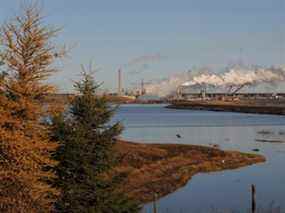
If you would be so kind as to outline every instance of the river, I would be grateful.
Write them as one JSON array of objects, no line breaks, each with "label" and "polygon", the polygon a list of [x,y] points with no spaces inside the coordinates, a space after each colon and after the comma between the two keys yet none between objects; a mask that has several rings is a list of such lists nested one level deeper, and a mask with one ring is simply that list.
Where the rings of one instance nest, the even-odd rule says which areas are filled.
[{"label": "river", "polygon": [[[158,206],[159,212],[169,212],[173,213],[192,212],[198,213],[211,212],[212,207],[226,211],[230,209],[239,210],[244,213],[250,206],[250,185],[255,183],[257,194],[257,204],[267,209],[270,205],[279,206],[285,209],[285,203],[283,202],[285,197],[285,143],[269,143],[264,141],[285,141],[285,116],[249,114],[225,112],[218,112],[187,110],[164,109],[164,105],[122,105],[115,116],[114,120],[120,120],[125,126],[122,137],[127,140],[148,143],[165,143],[194,144],[210,146],[212,144],[218,144],[222,149],[229,150],[236,150],[255,153],[252,149],[258,149],[260,154],[265,155],[267,162],[239,169],[220,172],[197,174],[189,181],[187,185],[179,189],[175,192],[164,197],[158,201]],[[152,204],[147,204],[144,208],[144,212],[151,212]],[[178,139],[177,134],[182,136]]]}]

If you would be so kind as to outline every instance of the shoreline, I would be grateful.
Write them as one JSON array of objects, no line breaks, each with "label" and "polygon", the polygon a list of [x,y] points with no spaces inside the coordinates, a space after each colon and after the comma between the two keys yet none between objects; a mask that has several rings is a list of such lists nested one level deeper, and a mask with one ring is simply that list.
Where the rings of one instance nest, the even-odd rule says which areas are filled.
[{"label": "shoreline", "polygon": [[230,112],[247,113],[262,114],[283,115],[285,115],[285,106],[279,105],[267,105],[266,103],[262,104],[254,104],[234,102],[218,101],[176,101],[165,107],[170,109],[195,110],[213,111]]},{"label": "shoreline", "polygon": [[158,199],[168,194],[169,194],[186,185],[189,180],[196,174],[201,173],[214,172],[235,169],[267,161],[263,155],[244,153],[236,151],[225,151],[215,148],[205,146],[174,144],[150,144],[130,142],[131,141],[117,140],[115,147],[115,151],[117,152],[119,163],[112,171],[112,175],[118,175],[123,178],[123,182],[118,190],[123,193],[143,204],[153,201],[155,193]]}]

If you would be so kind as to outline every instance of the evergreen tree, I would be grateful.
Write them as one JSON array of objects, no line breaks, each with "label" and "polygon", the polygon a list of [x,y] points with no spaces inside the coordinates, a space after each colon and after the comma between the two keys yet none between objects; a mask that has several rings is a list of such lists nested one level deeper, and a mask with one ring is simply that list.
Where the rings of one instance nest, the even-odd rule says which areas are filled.
[{"label": "evergreen tree", "polygon": [[6,23],[1,29],[1,42],[0,46],[1,56],[0,95],[0,212],[50,212],[53,201],[53,197],[57,194],[56,190],[52,188],[45,182],[54,175],[45,167],[55,165],[55,161],[51,159],[50,153],[55,150],[58,144],[51,142],[49,136],[49,128],[40,122],[41,118],[46,115],[47,111],[42,102],[47,93],[53,92],[52,87],[43,81],[56,71],[51,65],[58,56],[50,39],[56,35],[57,31],[43,25],[43,21],[39,11],[34,4],[24,9],[23,14]]},{"label": "evergreen tree", "polygon": [[113,152],[114,138],[121,133],[122,127],[120,123],[116,123],[112,125],[109,122],[116,109],[109,105],[105,97],[98,97],[97,92],[99,85],[95,83],[93,77],[89,74],[84,73],[82,81],[76,83],[75,87],[79,93],[72,102],[69,114],[65,117],[57,117],[54,121],[55,128],[54,135],[56,139],[61,141],[61,145],[58,150],[56,158],[59,162],[57,169],[57,173],[58,177],[57,184],[62,190],[62,195],[57,204],[58,211],[63,212],[85,212],[104,213],[137,212],[139,209],[137,204],[128,200],[128,198],[115,192],[116,181],[112,180],[108,180],[104,174],[110,170],[114,162],[114,154]]}]

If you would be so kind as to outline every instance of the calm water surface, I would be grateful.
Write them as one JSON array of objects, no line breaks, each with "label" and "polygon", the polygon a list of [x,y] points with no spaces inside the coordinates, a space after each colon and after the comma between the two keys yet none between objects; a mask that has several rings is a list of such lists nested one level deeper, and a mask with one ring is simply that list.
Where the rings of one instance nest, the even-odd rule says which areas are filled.
[{"label": "calm water surface", "polygon": [[[202,212],[209,212],[211,208],[228,209],[239,209],[243,212],[250,207],[250,185],[255,183],[257,190],[257,199],[259,206],[269,207],[274,200],[275,206],[280,206],[285,210],[285,144],[264,143],[256,141],[256,139],[285,141],[285,116],[267,115],[248,114],[224,112],[216,112],[166,109],[163,105],[122,105],[115,117],[115,120],[120,120],[126,126],[122,136],[124,139],[148,143],[172,143],[205,145],[214,144],[219,144],[222,149],[231,150],[237,150],[249,152],[257,148],[267,159],[266,163],[251,166],[235,170],[196,175],[190,180],[186,186],[169,195],[162,198],[158,201],[159,212],[193,212],[197,213]],[[144,210],[146,212],[151,212],[151,204],[147,204]],[[177,138],[175,134],[181,134],[181,139]]]}]

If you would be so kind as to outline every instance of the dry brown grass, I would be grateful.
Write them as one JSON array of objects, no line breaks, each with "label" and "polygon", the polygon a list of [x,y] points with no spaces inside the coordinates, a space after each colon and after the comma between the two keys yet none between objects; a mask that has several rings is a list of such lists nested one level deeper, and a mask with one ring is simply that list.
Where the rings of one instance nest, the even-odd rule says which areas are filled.
[{"label": "dry brown grass", "polygon": [[159,196],[163,196],[176,190],[186,184],[189,179],[194,175],[201,172],[205,172],[218,171],[228,169],[233,169],[265,161],[264,157],[260,155],[247,154],[233,151],[224,151],[214,148],[191,145],[165,144],[142,144],[118,141],[115,148],[118,153],[119,164],[114,171],[118,174],[126,176],[120,189],[123,193],[127,193],[130,197],[134,198],[142,203],[145,203],[152,200],[155,192]]}]

